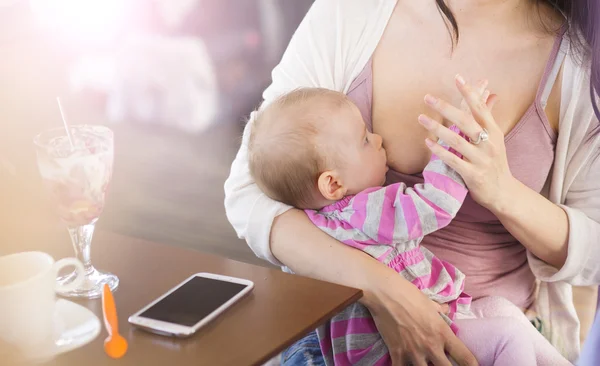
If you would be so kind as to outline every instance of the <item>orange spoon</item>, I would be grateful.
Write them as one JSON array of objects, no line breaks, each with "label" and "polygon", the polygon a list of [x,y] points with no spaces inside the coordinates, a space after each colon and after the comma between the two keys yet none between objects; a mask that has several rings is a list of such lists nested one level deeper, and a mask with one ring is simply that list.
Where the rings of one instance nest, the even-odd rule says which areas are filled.
[{"label": "orange spoon", "polygon": [[128,344],[125,338],[120,335],[118,329],[118,319],[113,295],[108,285],[104,283],[102,301],[103,314],[105,326],[109,335],[104,342],[104,349],[107,355],[116,359],[121,358],[126,352],[128,348]]}]

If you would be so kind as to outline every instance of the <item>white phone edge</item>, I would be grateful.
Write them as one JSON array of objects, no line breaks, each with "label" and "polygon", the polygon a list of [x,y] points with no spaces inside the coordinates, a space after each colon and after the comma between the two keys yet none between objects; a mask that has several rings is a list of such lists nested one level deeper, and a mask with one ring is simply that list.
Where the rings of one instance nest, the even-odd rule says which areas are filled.
[{"label": "white phone edge", "polygon": [[[201,328],[213,320],[231,306],[250,292],[254,287],[254,283],[249,280],[217,274],[203,272],[192,275],[156,299],[128,318],[129,323],[135,326],[157,334],[185,338],[193,335]],[[158,302],[169,295],[183,285],[195,277],[202,277],[245,285],[246,287],[236,295],[224,303],[193,326],[185,326],[178,324],[161,321],[140,316],[144,312]]]}]

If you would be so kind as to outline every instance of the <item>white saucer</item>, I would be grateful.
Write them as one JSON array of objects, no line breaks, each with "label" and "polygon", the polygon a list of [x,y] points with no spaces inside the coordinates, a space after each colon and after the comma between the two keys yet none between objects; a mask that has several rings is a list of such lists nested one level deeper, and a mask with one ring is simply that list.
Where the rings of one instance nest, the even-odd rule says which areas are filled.
[{"label": "white saucer", "polygon": [[0,340],[0,364],[5,365],[8,359],[8,364],[23,365],[30,365],[48,362],[58,355],[70,351],[87,344],[96,338],[100,332],[101,328],[101,323],[94,313],[82,306],[64,299],[57,299],[55,305],[54,320],[54,330],[53,339],[47,343],[31,348],[30,345],[25,345],[23,350],[13,346],[4,347]]},{"label": "white saucer", "polygon": [[101,324],[97,316],[88,309],[80,305],[64,299],[57,299],[55,310],[55,345],[56,343],[55,355],[67,352],[83,346],[92,341],[97,337],[101,329]]}]

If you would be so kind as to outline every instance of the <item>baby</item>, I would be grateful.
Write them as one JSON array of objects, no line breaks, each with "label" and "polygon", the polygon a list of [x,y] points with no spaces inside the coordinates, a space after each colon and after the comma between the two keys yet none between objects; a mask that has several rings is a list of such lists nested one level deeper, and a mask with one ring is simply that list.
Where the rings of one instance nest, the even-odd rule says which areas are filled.
[{"label": "baby", "polygon": [[[383,187],[388,167],[381,137],[368,131],[358,109],[344,94],[324,89],[303,88],[282,96],[258,113],[249,139],[249,167],[256,184],[271,198],[305,210],[311,221],[323,231],[345,244],[363,251],[394,270],[417,287],[432,300],[449,305],[450,313],[445,319],[482,365],[555,365],[570,364],[535,329],[518,308],[502,298],[486,298],[471,303],[471,297],[463,292],[465,276],[451,264],[437,258],[427,249],[419,245],[423,236],[447,226],[460,208],[468,191],[461,177],[434,155],[423,171],[424,183],[409,188],[402,182]],[[378,365],[391,364],[388,351],[368,310],[362,304],[354,303],[317,330],[322,351],[328,365]]]}]

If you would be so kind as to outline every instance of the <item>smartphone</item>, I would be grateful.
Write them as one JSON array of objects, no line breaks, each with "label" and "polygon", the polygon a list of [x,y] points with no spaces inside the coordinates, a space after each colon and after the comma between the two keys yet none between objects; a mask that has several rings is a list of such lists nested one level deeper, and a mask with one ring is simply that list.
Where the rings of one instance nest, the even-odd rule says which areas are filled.
[{"label": "smartphone", "polygon": [[199,329],[214,319],[250,292],[254,286],[253,282],[249,280],[208,273],[199,273],[190,277],[167,292],[133,315],[129,317],[128,321],[135,326],[148,331],[162,335],[181,337],[187,337],[192,335]]}]

